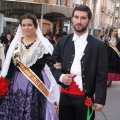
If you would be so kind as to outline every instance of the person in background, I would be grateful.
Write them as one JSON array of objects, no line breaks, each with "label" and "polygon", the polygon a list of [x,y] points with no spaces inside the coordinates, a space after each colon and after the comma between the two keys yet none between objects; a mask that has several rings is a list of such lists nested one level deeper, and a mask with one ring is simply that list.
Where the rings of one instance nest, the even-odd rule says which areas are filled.
[{"label": "person in background", "polygon": [[51,31],[49,30],[47,30],[46,32],[46,36],[47,35],[52,37],[53,35]]},{"label": "person in background", "polygon": [[1,42],[3,45],[7,45],[7,41],[6,34],[4,33],[2,33],[1,37],[0,40],[1,38]]},{"label": "person in background", "polygon": [[6,55],[6,54],[8,50],[9,46],[11,42],[11,34],[7,34],[7,41],[5,45],[5,57]]},{"label": "person in background", "polygon": [[14,30],[11,37],[11,42],[13,40],[15,35],[16,35],[17,29],[18,28],[14,29]]},{"label": "person in background", "polygon": [[120,38],[118,36],[118,29],[116,27],[112,27],[109,32],[109,36],[105,39],[106,47],[107,45],[108,57],[108,79],[107,86],[109,87],[111,85],[112,81],[120,81],[120,53],[119,55],[120,49]]},{"label": "person in background", "polygon": [[53,46],[55,43],[54,39],[53,41],[53,36],[50,30],[47,30],[45,35],[44,35],[49,41]]},{"label": "person in background", "polygon": [[101,35],[100,38],[103,42],[104,40],[104,35]]},{"label": "person in background", "polygon": [[58,32],[58,34],[55,34],[54,38],[53,36],[53,39],[55,42],[56,45],[60,39],[60,36]]},{"label": "person in background", "polygon": [[[9,47],[5,61],[2,69],[1,74],[2,77],[6,77],[9,81],[9,90],[4,99],[1,103],[0,108],[0,119],[3,120],[58,120],[58,117],[55,108],[51,102],[49,102],[53,100],[57,105],[59,101],[59,88],[48,66],[51,60],[51,56],[53,49],[53,47],[48,41],[42,34],[38,25],[36,16],[32,14],[28,13],[28,14],[23,15],[20,20],[20,24],[16,34],[12,42]],[[36,78],[38,78],[40,82],[41,80],[40,88],[42,83],[46,86],[49,91],[50,89],[50,94],[44,90],[45,94],[48,94],[48,100],[43,93],[39,91],[37,87],[33,84],[32,80],[36,81]],[[18,60],[24,67],[25,65],[25,69],[19,69],[20,64],[16,62]],[[30,74],[27,72],[29,71],[33,72]],[[36,77],[35,79],[34,76],[36,76]]]},{"label": "person in background", "polygon": [[63,34],[63,36],[67,36],[67,31],[64,31]]},{"label": "person in background", "polygon": [[11,41],[11,34],[7,34],[7,42],[8,40],[7,44],[10,45]]},{"label": "person in background", "polygon": [[107,29],[106,28],[104,36],[104,40],[108,39],[109,34],[109,30]]},{"label": "person in background", "polygon": [[[71,20],[73,24],[74,29],[74,33],[70,34],[69,36],[63,37],[60,39],[55,48],[53,52],[52,57],[51,69],[52,73],[56,79],[57,83],[61,85],[61,91],[59,107],[59,120],[86,120],[87,116],[87,107],[85,103],[86,98],[90,97],[95,105],[94,110],[97,111],[101,111],[103,108],[105,104],[106,99],[107,81],[107,70],[108,65],[107,56],[107,50],[104,42],[96,38],[91,35],[89,35],[88,28],[89,24],[91,23],[92,15],[91,11],[89,7],[84,5],[80,5],[75,7],[73,11]],[[61,63],[61,69],[56,69],[53,64],[55,63],[57,62]],[[95,114],[93,114],[90,120],[94,120],[95,116]],[[94,95],[95,93],[95,97],[94,99]]]},{"label": "person in background", "polygon": [[54,45],[55,43],[55,42],[52,38],[52,37],[46,34],[44,36],[48,39],[51,44]]}]

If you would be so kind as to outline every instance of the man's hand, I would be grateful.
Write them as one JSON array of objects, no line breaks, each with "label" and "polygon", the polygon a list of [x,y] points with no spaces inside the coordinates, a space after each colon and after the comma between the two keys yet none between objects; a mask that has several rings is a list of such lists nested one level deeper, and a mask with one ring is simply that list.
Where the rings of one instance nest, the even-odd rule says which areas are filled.
[{"label": "man's hand", "polygon": [[95,103],[94,106],[95,104],[94,109],[95,111],[99,111],[103,109],[104,105]]},{"label": "man's hand", "polygon": [[57,69],[61,69],[61,63],[57,62],[54,64],[55,69],[56,68]]},{"label": "man's hand", "polygon": [[75,76],[70,74],[65,74],[62,79],[62,82],[66,85],[70,85],[72,81],[72,78]]}]

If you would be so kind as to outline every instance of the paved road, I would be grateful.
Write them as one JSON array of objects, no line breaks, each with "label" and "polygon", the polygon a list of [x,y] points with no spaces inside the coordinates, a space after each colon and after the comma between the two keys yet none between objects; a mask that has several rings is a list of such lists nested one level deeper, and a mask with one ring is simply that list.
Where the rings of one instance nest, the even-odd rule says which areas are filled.
[{"label": "paved road", "polygon": [[[108,120],[120,120],[120,82],[116,81],[117,82],[112,82],[112,83],[111,87],[108,88],[107,93],[107,97],[106,104],[103,110],[106,115],[107,119]],[[104,120],[103,116],[102,116],[101,112],[96,112],[96,119],[94,120]]]}]

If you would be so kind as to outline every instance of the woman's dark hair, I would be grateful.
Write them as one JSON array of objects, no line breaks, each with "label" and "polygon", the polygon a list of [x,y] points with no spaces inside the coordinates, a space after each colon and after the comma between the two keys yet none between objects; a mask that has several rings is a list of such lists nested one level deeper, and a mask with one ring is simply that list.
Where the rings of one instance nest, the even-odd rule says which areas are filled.
[{"label": "woman's dark hair", "polygon": [[[114,29],[118,29],[116,27],[112,27],[111,29],[110,27],[109,33],[109,37],[111,37],[111,35],[114,30]],[[115,36],[118,37],[118,34]]]},{"label": "woman's dark hair", "polygon": [[91,19],[92,17],[92,13],[89,7],[85,5],[78,5],[80,6],[76,6],[73,11],[72,14],[72,18],[74,16],[74,12],[77,11],[83,11],[88,13],[88,18]]},{"label": "woman's dark hair", "polygon": [[28,13],[23,15],[22,16],[20,20],[20,24],[22,24],[22,20],[27,19],[31,19],[32,20],[35,27],[37,30],[38,23],[37,22],[37,18],[34,14]]}]

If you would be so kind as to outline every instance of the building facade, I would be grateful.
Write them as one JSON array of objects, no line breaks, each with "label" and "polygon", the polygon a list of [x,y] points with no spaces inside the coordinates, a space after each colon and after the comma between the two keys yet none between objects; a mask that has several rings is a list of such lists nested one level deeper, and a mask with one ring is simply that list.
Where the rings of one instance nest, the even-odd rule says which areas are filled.
[{"label": "building facade", "polygon": [[115,21],[114,25],[118,27],[120,30],[120,1],[118,0],[116,0],[116,6],[115,17]]},{"label": "building facade", "polygon": [[[20,16],[26,13],[32,13],[36,15],[39,20],[39,24],[41,29],[44,35],[48,29],[53,29],[54,27],[54,33],[59,32],[60,27],[59,25],[60,21],[63,21],[64,19],[68,19],[72,16],[71,15],[73,8],[73,0],[3,0],[5,1],[0,1],[0,22],[1,20],[0,29],[0,34],[4,31],[8,32],[12,32],[12,30],[18,26],[18,24]],[[64,27],[63,25],[62,27]]]},{"label": "building facade", "polygon": [[[60,32],[60,29],[63,29],[69,33],[71,33],[73,29],[72,29],[71,25],[72,25],[70,18],[72,13],[73,8],[77,5],[85,3],[84,2],[84,0],[3,0],[5,1],[0,1],[0,22],[1,20],[0,29],[0,35],[3,31],[7,32],[11,32],[15,28],[18,26],[20,16],[23,14],[28,13],[32,13],[36,15],[39,20],[39,24],[43,34],[45,34],[48,29],[52,29],[54,34]],[[98,34],[100,30],[101,31],[104,31],[114,25],[114,26],[118,26],[119,24],[118,20],[119,22],[120,15],[117,13],[120,13],[120,8],[119,4],[120,0],[86,0],[85,4],[90,7],[94,15],[93,17],[94,20],[93,25],[94,23],[94,28],[91,29],[93,29],[95,34]],[[96,5],[95,11],[94,13],[94,8]]]}]

